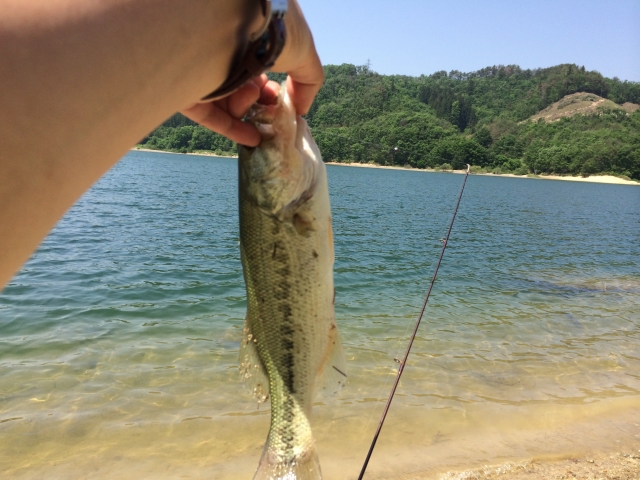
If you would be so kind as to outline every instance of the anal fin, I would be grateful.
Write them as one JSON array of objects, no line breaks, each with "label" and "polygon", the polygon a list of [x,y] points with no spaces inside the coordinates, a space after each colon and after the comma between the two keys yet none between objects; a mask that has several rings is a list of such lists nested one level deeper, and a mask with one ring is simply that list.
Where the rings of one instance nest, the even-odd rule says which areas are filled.
[{"label": "anal fin", "polygon": [[242,338],[240,346],[239,365],[240,373],[242,381],[248,386],[253,396],[261,403],[265,402],[269,397],[269,385],[267,373],[259,356],[257,348],[257,342],[252,332],[248,318],[246,318],[243,330]]}]

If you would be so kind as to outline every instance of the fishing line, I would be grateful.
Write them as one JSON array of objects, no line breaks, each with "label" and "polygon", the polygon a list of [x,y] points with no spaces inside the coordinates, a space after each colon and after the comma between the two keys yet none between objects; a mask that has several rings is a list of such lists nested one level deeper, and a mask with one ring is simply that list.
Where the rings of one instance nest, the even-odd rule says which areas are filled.
[{"label": "fishing line", "polygon": [[403,358],[400,364],[396,378],[386,404],[376,432],[374,436],[360,474],[357,480],[362,480],[381,431],[395,393],[405,366],[419,327],[436,278],[445,251],[447,246],[452,229],[458,210],[470,170],[470,165],[467,164],[467,169],[447,233],[446,238],[442,240],[442,247],[439,258],[424,301],[416,322],[413,332]]}]

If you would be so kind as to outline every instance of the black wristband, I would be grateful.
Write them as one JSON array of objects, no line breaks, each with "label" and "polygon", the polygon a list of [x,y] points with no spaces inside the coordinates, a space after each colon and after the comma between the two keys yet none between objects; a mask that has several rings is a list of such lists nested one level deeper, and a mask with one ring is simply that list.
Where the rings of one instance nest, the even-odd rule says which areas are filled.
[{"label": "black wristband", "polygon": [[267,10],[270,17],[266,30],[255,40],[243,46],[236,52],[229,75],[223,84],[212,93],[202,98],[201,101],[212,101],[230,94],[252,79],[263,73],[273,65],[282,51],[286,38],[286,31],[283,18],[286,8],[286,1],[284,10],[279,9],[272,11],[263,4],[263,11]]}]

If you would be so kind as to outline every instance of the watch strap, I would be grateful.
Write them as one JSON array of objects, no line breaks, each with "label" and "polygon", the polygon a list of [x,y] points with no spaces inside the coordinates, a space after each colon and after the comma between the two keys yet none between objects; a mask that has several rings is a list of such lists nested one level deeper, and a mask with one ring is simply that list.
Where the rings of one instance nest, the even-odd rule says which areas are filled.
[{"label": "watch strap", "polygon": [[232,63],[230,74],[222,85],[212,93],[202,98],[201,101],[211,101],[228,95],[238,89],[250,80],[265,72],[273,65],[284,47],[286,36],[286,31],[283,18],[286,11],[286,2],[278,2],[278,6],[284,3],[284,9],[272,7],[271,2],[267,1],[263,6],[263,13],[271,16],[265,29],[256,40],[251,41],[237,52]]}]

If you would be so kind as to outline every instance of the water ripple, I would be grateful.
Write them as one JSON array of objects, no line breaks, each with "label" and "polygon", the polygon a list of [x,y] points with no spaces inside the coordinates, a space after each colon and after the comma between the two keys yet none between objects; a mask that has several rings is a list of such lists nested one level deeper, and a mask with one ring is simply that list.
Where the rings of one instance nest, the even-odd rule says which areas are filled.
[{"label": "water ripple", "polygon": [[[175,455],[176,442],[193,446],[216,443],[209,464],[225,463],[260,448],[268,415],[246,396],[237,378],[237,353],[246,304],[238,248],[236,160],[132,152],[74,206],[0,296],[0,430],[3,440],[0,468],[15,475],[36,454],[45,462],[68,458],[88,445],[111,448],[115,455],[133,455],[154,444],[152,456],[166,448]],[[483,424],[490,408],[494,421],[516,408],[522,418],[540,418],[540,409],[548,419],[565,406],[590,406],[640,397],[640,189],[621,186],[511,179],[471,176],[454,231],[394,407],[397,417],[422,422],[408,414],[419,409],[434,418],[424,425],[428,439],[446,435],[452,446],[451,417],[462,411],[469,424]],[[362,451],[393,377],[431,276],[462,179],[456,175],[329,166],[335,242],[336,312],[349,364],[350,385],[338,399],[339,411],[318,403],[318,415],[333,427],[318,427],[319,445],[339,444],[338,437]],[[228,444],[210,437],[211,427],[226,432]],[[147,439],[133,446],[131,438]]]}]

